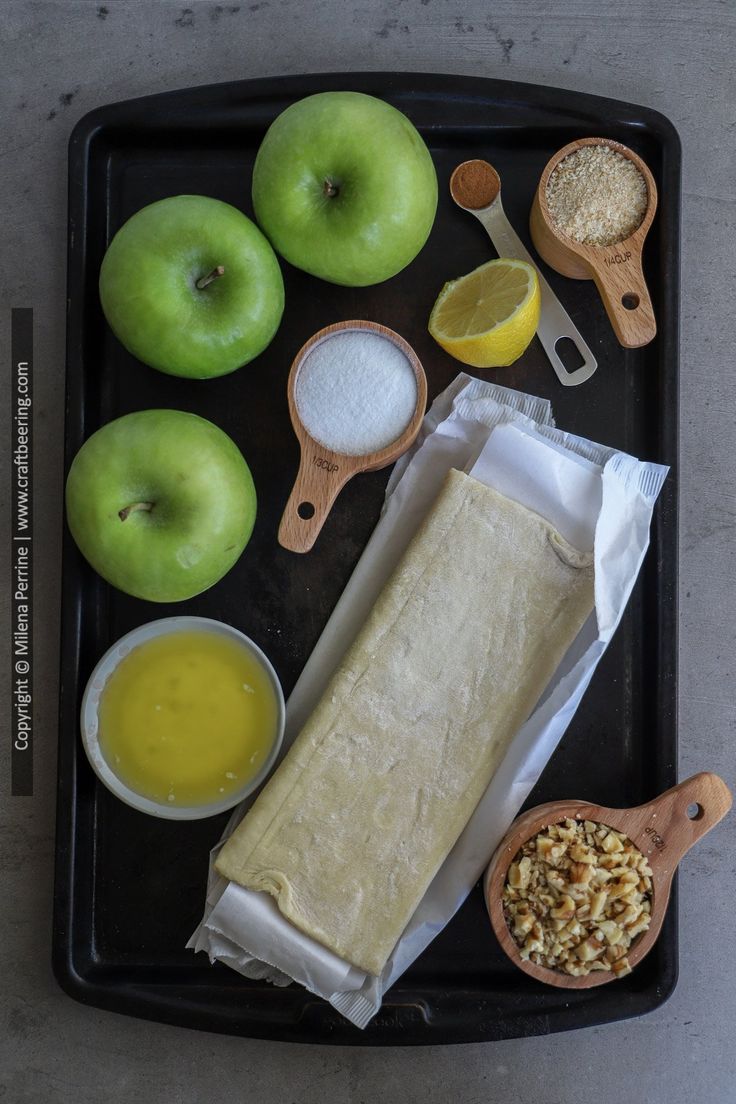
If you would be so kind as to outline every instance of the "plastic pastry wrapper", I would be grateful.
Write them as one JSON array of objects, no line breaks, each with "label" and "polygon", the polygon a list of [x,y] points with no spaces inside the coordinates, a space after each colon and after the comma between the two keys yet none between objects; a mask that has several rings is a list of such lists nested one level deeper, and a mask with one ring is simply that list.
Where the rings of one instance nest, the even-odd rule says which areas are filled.
[{"label": "plastic pastry wrapper", "polygon": [[564,657],[531,716],[519,730],[465,828],[424,895],[378,979],[355,967],[291,925],[268,894],[246,889],[219,876],[213,868],[217,850],[235,828],[255,798],[249,798],[236,809],[211,856],[204,917],[187,945],[247,976],[281,985],[297,982],[328,1001],[357,1027],[364,1028],[381,1007],[383,995],[448,923],[478,881],[497,846],[527,798],[564,733],[623,614],[647,549],[652,510],[668,470],[555,428],[550,402],[461,374],[432,404],[415,445],[396,464],[388,482],[382,515],[288,701],[284,750],[289,746],[316,705],[332,675],[431,506],[450,468],[460,469],[547,518],[572,545],[594,554],[595,609]]}]

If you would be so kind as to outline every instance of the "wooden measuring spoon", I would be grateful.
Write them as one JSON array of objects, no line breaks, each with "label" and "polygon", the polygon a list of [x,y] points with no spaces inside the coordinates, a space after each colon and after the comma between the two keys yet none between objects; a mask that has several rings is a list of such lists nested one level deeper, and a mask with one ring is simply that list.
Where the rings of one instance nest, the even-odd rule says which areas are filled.
[{"label": "wooden measuring spoon", "polygon": [[[575,386],[588,380],[597,369],[597,360],[567,312],[542,274],[511,225],[504,211],[501,199],[501,182],[499,174],[490,163],[482,160],[469,160],[455,167],[450,179],[450,192],[457,206],[475,216],[484,227],[500,257],[525,261],[533,266],[537,272],[541,300],[540,319],[536,334],[560,382],[566,386]],[[583,363],[571,372],[566,368],[557,350],[558,343],[563,337],[573,342]]]},{"label": "wooden measuring spoon", "polygon": [[[362,320],[351,320],[327,326],[313,335],[298,352],[292,364],[288,382],[288,400],[291,422],[300,444],[301,454],[299,470],[279,527],[278,541],[287,550],[303,553],[311,549],[339,492],[350,479],[358,473],[377,470],[393,463],[413,444],[419,432],[426,407],[427,383],[422,365],[413,349],[398,333],[378,323]],[[417,401],[413,416],[403,433],[386,448],[363,455],[353,456],[332,451],[315,440],[304,427],[297,408],[295,393],[297,377],[309,353],[320,343],[339,333],[350,331],[369,331],[390,340],[404,353],[414,372],[417,385]]]},{"label": "wooden measuring spoon", "polygon": [[652,907],[650,927],[635,939],[627,955],[632,968],[650,951],[660,931],[669,899],[672,879],[678,864],[687,851],[725,816],[732,804],[732,796],[724,781],[713,773],[703,772],[693,776],[646,804],[631,809],[614,809],[578,801],[557,801],[538,806],[521,815],[512,825],[493,856],[484,881],[485,898],[494,932],[507,955],[520,969],[536,979],[557,987],[582,989],[601,985],[616,978],[610,971],[593,971],[584,976],[574,977],[521,958],[519,948],[512,936],[504,916],[502,896],[509,866],[524,843],[545,828],[568,818],[598,822],[625,834],[647,858],[652,870]]},{"label": "wooden measuring spoon", "polygon": [[[643,160],[625,145],[609,139],[593,137],[573,141],[556,153],[547,164],[541,176],[531,209],[530,230],[535,248],[548,265],[563,275],[577,279],[594,279],[618,341],[626,348],[636,348],[647,344],[656,336],[656,321],[642,266],[643,245],[657,208],[657,191],[653,176]],[[648,204],[643,220],[633,234],[616,244],[607,246],[590,245],[575,241],[559,229],[552,219],[547,202],[547,186],[551,174],[565,157],[582,147],[604,145],[620,153],[634,163],[644,178],[648,193]]]}]

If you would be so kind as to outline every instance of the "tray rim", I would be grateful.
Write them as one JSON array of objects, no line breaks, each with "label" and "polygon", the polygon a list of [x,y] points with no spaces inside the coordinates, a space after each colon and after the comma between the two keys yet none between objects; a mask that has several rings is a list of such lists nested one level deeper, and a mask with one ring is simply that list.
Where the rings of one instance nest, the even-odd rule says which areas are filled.
[{"label": "tray rim", "polygon": [[[681,142],[673,122],[655,109],[569,89],[482,77],[374,70],[347,74],[341,71],[262,77],[172,90],[98,106],[75,123],[68,143],[68,216],[64,472],[85,437],[81,389],[75,385],[72,369],[84,329],[84,313],[71,291],[81,284],[86,269],[88,158],[91,143],[100,130],[117,126],[146,126],[171,104],[184,111],[217,107],[233,116],[256,98],[349,88],[377,95],[418,93],[426,99],[432,96],[498,101],[528,109],[537,105],[540,92],[553,102],[556,113],[631,126],[650,132],[660,143],[666,168],[673,178],[659,261],[667,251],[667,277],[661,291],[667,327],[660,330],[660,362],[670,365],[662,375],[662,399],[659,429],[662,445],[672,457],[672,467],[655,516],[656,529],[668,529],[671,545],[658,540],[658,574],[665,560],[666,582],[673,587],[670,602],[658,602],[658,641],[668,640],[665,668],[655,694],[659,711],[669,719],[670,744],[654,772],[662,789],[675,783],[677,754],[678,500],[677,471],[678,435]],[[497,1021],[448,1029],[447,1023],[434,1025],[424,1001],[386,1002],[385,1008],[413,1008],[418,1015],[396,1038],[397,1024],[374,1023],[361,1033],[324,1003],[334,1018],[326,1028],[302,1027],[301,1018],[288,1021],[252,1017],[246,1025],[231,1023],[223,1006],[216,1021],[206,1007],[186,999],[187,986],[164,982],[145,986],[110,984],[116,969],[94,967],[84,975],[77,968],[74,952],[74,824],[76,813],[76,760],[74,743],[66,736],[64,721],[74,714],[78,687],[67,685],[64,660],[80,640],[81,604],[69,566],[74,548],[66,524],[63,532],[60,652],[60,694],[52,963],[54,975],[65,994],[82,1003],[146,1019],[221,1033],[274,1040],[347,1045],[420,1045],[488,1041],[595,1026],[651,1011],[666,1001],[678,983],[676,885],[659,944],[664,959],[662,984],[638,1002],[637,1010],[619,1015],[593,1014],[583,1005],[540,1014],[532,1031],[497,1031]],[[308,994],[304,1006],[321,1001]]]}]

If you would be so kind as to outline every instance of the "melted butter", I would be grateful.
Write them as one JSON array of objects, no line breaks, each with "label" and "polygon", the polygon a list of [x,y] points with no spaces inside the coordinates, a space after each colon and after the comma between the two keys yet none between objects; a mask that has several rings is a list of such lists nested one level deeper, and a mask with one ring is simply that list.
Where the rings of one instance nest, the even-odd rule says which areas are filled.
[{"label": "melted butter", "polygon": [[267,674],[250,651],[231,638],[207,630],[165,634],[137,646],[118,665],[104,686],[98,709],[100,748],[111,769],[131,790],[158,802],[184,806],[210,804],[238,791],[259,772],[276,739],[278,714],[276,695]]}]

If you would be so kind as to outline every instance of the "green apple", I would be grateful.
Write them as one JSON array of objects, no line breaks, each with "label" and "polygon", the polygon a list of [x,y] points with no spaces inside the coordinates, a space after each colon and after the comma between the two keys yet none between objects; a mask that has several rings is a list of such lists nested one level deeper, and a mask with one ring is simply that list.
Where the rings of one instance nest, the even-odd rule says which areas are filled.
[{"label": "green apple", "polygon": [[177,376],[201,379],[224,375],[251,361],[267,347],[279,326],[284,306],[284,286],[278,260],[260,229],[240,211],[225,202],[203,196],[183,195],[161,200],[139,210],[117,232],[106,251],[100,271],[99,290],[105,317],[119,340],[137,358],[160,371]]},{"label": "green apple", "polygon": [[66,484],[66,505],[69,528],[82,554],[103,578],[124,592],[150,601],[173,602],[189,598],[215,584],[236,562],[250,538],[256,515],[256,495],[250,470],[233,440],[213,423],[193,414],[175,410],[155,409],[128,414],[104,425],[84,443],[71,465]]},{"label": "green apple", "polygon": [[433,224],[437,203],[437,179],[430,153],[418,132],[404,114],[382,100],[355,92],[328,92],[309,96],[288,107],[272,122],[258,151],[253,174],[252,195],[256,218],[278,252],[295,266],[330,282],[350,286],[365,286],[389,279],[412,261],[426,241]]}]

